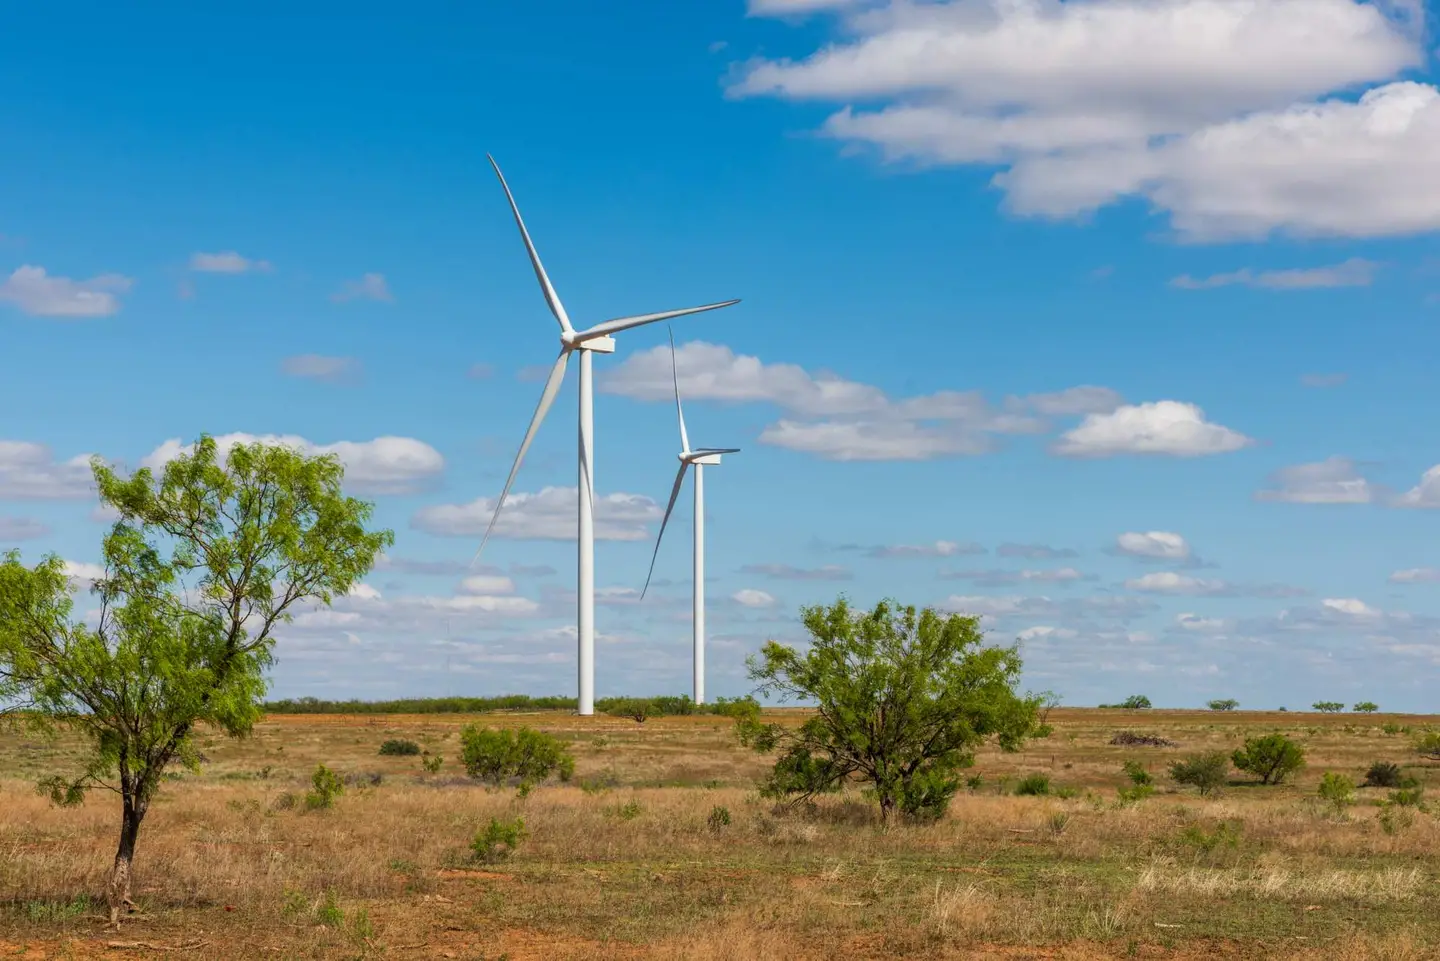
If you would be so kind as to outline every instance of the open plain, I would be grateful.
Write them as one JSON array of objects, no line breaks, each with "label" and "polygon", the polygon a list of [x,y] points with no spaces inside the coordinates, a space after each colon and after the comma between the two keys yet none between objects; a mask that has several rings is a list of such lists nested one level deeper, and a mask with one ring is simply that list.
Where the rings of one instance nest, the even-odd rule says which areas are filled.
[{"label": "open plain", "polygon": [[[756,793],[766,760],[738,746],[728,718],[700,716],[632,720],[562,714],[269,716],[248,739],[207,738],[202,772],[169,779],[144,826],[135,863],[139,908],[117,931],[106,927],[101,896],[118,829],[118,798],[97,791],[82,808],[57,809],[33,790],[36,777],[73,763],[78,744],[8,729],[0,741],[0,958],[184,957],[189,958],[735,959],[748,958],[1263,958],[1421,959],[1440,953],[1440,823],[1422,807],[1382,805],[1386,790],[1360,789],[1356,804],[1340,810],[1315,796],[1323,772],[1344,772],[1358,783],[1373,760],[1396,760],[1425,785],[1433,775],[1410,746],[1425,717],[1055,709],[1053,734],[1012,755],[986,749],[971,772],[982,780],[960,794],[940,823],[881,829],[861,792],[824,797],[814,808],[783,810]],[[470,782],[456,760],[460,727],[472,723],[533,726],[565,739],[577,760],[573,781],[540,785],[526,796]],[[1284,730],[1307,749],[1307,765],[1293,783],[1263,788],[1237,775],[1217,798],[1177,789],[1165,774],[1169,761],[1201,750],[1232,749],[1248,734]],[[468,844],[490,818],[523,817],[527,835],[502,863],[476,863]],[[296,803],[319,762],[344,775],[350,785],[331,809],[311,811]],[[1126,760],[1138,760],[1154,774],[1159,792],[1132,804],[1119,801]],[[417,757],[379,757],[377,745],[390,738],[412,739],[445,762],[428,774]],[[1124,747],[1108,743],[1119,730],[1161,735],[1180,747]],[[1016,796],[1014,787],[1032,772],[1050,777],[1051,795]]]}]

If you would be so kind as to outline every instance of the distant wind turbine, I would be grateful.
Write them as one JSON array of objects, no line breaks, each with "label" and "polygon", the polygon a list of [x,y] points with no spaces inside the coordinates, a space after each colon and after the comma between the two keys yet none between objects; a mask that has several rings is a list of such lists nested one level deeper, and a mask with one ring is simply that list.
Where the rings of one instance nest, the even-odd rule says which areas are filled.
[{"label": "distant wind turbine", "polygon": [[649,571],[641,597],[643,599],[650,583],[663,534],[680,492],[687,469],[694,467],[693,574],[692,616],[693,646],[693,699],[696,704],[705,703],[704,664],[705,630],[704,544],[704,466],[720,466],[722,455],[740,452],[738,448],[708,448],[690,449],[678,384],[678,368],[672,330],[670,337],[674,386],[681,444],[680,465],[658,535]]},{"label": "distant wind turbine", "polygon": [[681,309],[608,320],[581,331],[576,331],[545,271],[510,190],[494,158],[486,154],[504,190],[547,305],[560,326],[561,349],[498,500],[491,520],[471,565],[477,562],[489,539],[525,455],[562,384],[571,352],[579,352],[578,534],[577,583],[578,713],[585,716],[594,714],[594,493],[592,353],[614,353],[616,343],[610,334],[660,321],[729,306],[739,302],[734,300]]}]

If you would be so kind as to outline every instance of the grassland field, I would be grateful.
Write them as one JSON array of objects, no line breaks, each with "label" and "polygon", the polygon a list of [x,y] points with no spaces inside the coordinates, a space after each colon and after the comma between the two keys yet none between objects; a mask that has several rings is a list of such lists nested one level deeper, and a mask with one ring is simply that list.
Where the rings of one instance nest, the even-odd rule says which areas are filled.
[{"label": "grassland field", "polygon": [[[1329,959],[1396,961],[1440,957],[1440,821],[1424,809],[1383,807],[1384,789],[1361,789],[1357,804],[1340,811],[1315,796],[1323,772],[1344,772],[1359,782],[1373,760],[1397,761],[1425,786],[1437,779],[1404,732],[1435,720],[1416,716],[1058,709],[1049,715],[1055,733],[1012,755],[987,748],[976,759],[979,786],[962,791],[940,823],[883,830],[860,790],[823,798],[812,808],[781,809],[756,793],[766,760],[738,746],[728,718],[701,716],[632,720],[564,714],[269,716],[247,740],[205,737],[203,770],[169,779],[144,824],[135,861],[138,913],[109,929],[99,900],[119,832],[118,797],[99,790],[82,808],[55,808],[33,788],[38,775],[77,768],[81,744],[13,729],[0,730],[0,958],[335,958],[586,959],[1098,958]],[[535,727],[565,739],[577,760],[574,780],[537,786],[528,796],[471,782],[458,763],[460,728],[474,722]],[[1282,730],[1305,745],[1308,765],[1292,783],[1262,788],[1237,774],[1219,797],[1203,798],[1168,781],[1168,762],[1201,750],[1234,749],[1247,735]],[[528,835],[502,863],[476,864],[469,842],[490,820],[519,817]],[[294,804],[320,762],[347,777],[351,785],[329,811]],[[1119,803],[1125,760],[1138,760],[1154,774],[1160,792],[1135,804]],[[378,756],[382,740],[409,738],[445,759],[439,772],[423,772],[420,757]],[[1111,737],[1122,729],[1165,736],[1178,748],[1112,746]],[[1038,771],[1066,796],[1016,796],[1018,780]]]}]

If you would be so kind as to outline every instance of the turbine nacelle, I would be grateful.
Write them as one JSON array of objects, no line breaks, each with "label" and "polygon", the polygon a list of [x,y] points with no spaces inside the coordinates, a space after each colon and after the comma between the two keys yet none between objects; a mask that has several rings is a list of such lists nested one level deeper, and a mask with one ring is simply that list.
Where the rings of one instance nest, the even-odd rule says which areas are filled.
[{"label": "turbine nacelle", "polygon": [[613,353],[616,348],[616,342],[613,337],[606,335],[595,335],[587,338],[585,332],[564,331],[561,335],[562,348],[566,350],[586,350],[602,353]]}]

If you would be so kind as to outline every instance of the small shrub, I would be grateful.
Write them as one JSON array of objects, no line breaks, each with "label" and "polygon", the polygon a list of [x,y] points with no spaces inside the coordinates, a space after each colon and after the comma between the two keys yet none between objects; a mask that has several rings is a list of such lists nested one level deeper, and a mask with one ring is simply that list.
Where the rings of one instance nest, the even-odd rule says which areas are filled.
[{"label": "small shrub", "polygon": [[421,760],[423,770],[427,773],[437,773],[440,769],[444,758],[440,755],[430,755],[427,753]]},{"label": "small shrub", "polygon": [[1367,771],[1363,784],[1367,787],[1377,787],[1392,788],[1401,786],[1403,778],[1402,770],[1398,764],[1387,761],[1374,761]]},{"label": "small shrub", "polygon": [[1223,820],[1217,824],[1213,831],[1207,833],[1199,824],[1191,824],[1182,831],[1180,838],[1182,842],[1195,847],[1207,855],[1222,846],[1233,849],[1238,847],[1241,835],[1239,824]]},{"label": "small shrub", "polygon": [[383,742],[380,747],[378,753],[383,756],[415,756],[422,754],[420,745],[413,741],[401,739],[391,739]]},{"label": "small shrub", "polygon": [[1398,805],[1391,802],[1384,802],[1376,819],[1386,835],[1394,835],[1412,826],[1415,819],[1414,811],[1410,807]]},{"label": "small shrub", "polygon": [[1429,760],[1440,760],[1440,730],[1426,729],[1419,734],[1415,741],[1415,751]]},{"label": "small shrub", "polygon": [[30,922],[48,923],[61,922],[85,916],[92,908],[89,896],[82,894],[69,901],[56,901],[34,900],[25,903],[25,915]]},{"label": "small shrub", "polygon": [[472,840],[470,846],[474,859],[484,863],[493,863],[508,859],[528,835],[526,831],[523,818],[518,817],[504,821],[492,817],[487,826],[476,834]]},{"label": "small shrub", "polygon": [[1014,794],[1022,796],[1048,796],[1051,792],[1051,785],[1049,776],[1037,772],[1024,776],[1017,785]]},{"label": "small shrub", "polygon": [[972,793],[976,793],[983,787],[984,781],[983,777],[978,774],[967,776],[965,783],[967,790]]},{"label": "small shrub", "polygon": [[1070,819],[1069,813],[1062,811],[1052,812],[1049,818],[1049,825],[1052,833],[1058,835],[1062,833],[1067,826]]},{"label": "small shrub", "polygon": [[1344,710],[1344,706],[1343,702],[1331,701],[1320,701],[1314,703],[1312,706],[1315,711],[1326,713],[1337,713]]},{"label": "small shrub", "polygon": [[363,908],[357,908],[351,914],[351,933],[358,940],[364,941],[374,937],[375,933],[375,928],[368,916],[368,911]]},{"label": "small shrub", "polygon": [[727,808],[722,806],[714,806],[707,819],[707,827],[714,833],[719,833],[724,827],[731,825],[731,815]]},{"label": "small shrub", "polygon": [[321,901],[314,909],[314,917],[317,923],[326,927],[340,927],[344,920],[344,914],[338,902],[338,898],[334,891],[327,891]]},{"label": "small shrub", "polygon": [[294,808],[298,800],[296,794],[289,792],[282,792],[273,799],[270,805],[271,811],[286,811]]},{"label": "small shrub", "polygon": [[471,724],[462,731],[462,759],[469,776],[497,786],[512,780],[538,783],[556,773],[562,781],[568,781],[574,773],[574,759],[556,737],[528,728],[500,729],[484,728]]},{"label": "small shrub", "polygon": [[615,698],[607,700],[602,708],[603,712],[610,716],[631,718],[638,723],[644,723],[649,717],[660,716],[663,712],[660,706],[653,699],[643,698]]},{"label": "small shrub", "polygon": [[1150,797],[1155,793],[1155,786],[1151,784],[1134,784],[1117,789],[1117,798],[1120,806],[1128,806]]},{"label": "small shrub", "polygon": [[1304,766],[1304,749],[1283,734],[1276,733],[1246,739],[1244,746],[1232,753],[1232,761],[1237,769],[1250,773],[1259,778],[1262,784],[1271,785],[1280,783],[1288,776]]},{"label": "small shrub", "polygon": [[1322,777],[1317,792],[1319,797],[1333,806],[1339,812],[1355,802],[1355,786],[1353,780],[1346,775],[1333,772],[1326,772]]},{"label": "small shrub", "polygon": [[643,810],[642,806],[636,800],[631,800],[625,804],[613,807],[607,810],[607,813],[611,814],[623,821],[628,821],[639,817]]},{"label": "small shrub", "polygon": [[1410,733],[1410,727],[1392,722],[1387,722],[1381,725],[1382,733],[1388,736],[1391,736]]},{"label": "small shrub", "polygon": [[1219,699],[1207,701],[1207,707],[1213,711],[1233,711],[1238,708],[1239,704],[1238,700],[1234,699]]},{"label": "small shrub", "polygon": [[1122,766],[1123,772],[1134,786],[1143,786],[1153,784],[1153,778],[1145,767],[1135,760],[1126,760]]},{"label": "small shrub", "polygon": [[1222,750],[1197,755],[1172,763],[1169,772],[1171,778],[1179,784],[1197,787],[1201,796],[1206,796],[1224,786],[1227,780],[1229,768],[1229,759]]},{"label": "small shrub", "polygon": [[1370,701],[1363,701],[1355,704],[1352,708],[1353,711],[1359,713],[1376,713],[1379,709],[1378,704]]},{"label": "small shrub", "polygon": [[331,808],[337,798],[345,792],[344,779],[321,763],[312,774],[312,790],[306,793],[304,800],[306,809],[319,810]]},{"label": "small shrub", "polygon": [[1052,795],[1057,798],[1065,800],[1073,799],[1078,797],[1082,794],[1079,789],[1069,786],[1055,786],[1052,791]]},{"label": "small shrub", "polygon": [[1411,807],[1423,809],[1423,787],[1418,785],[1412,785],[1390,792],[1386,803],[1402,807]]}]

